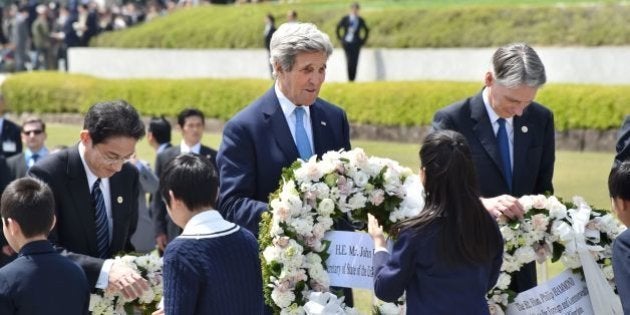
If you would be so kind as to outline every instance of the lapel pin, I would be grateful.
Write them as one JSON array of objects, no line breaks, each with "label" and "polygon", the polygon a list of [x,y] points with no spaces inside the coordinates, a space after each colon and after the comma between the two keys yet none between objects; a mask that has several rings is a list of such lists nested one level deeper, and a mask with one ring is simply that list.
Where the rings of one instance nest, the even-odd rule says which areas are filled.
[{"label": "lapel pin", "polygon": [[523,133],[527,133],[528,132],[528,128],[527,126],[523,126],[522,125],[521,130]]},{"label": "lapel pin", "polygon": [[118,204],[122,204],[123,202],[123,198],[122,196],[118,196],[117,198],[117,202]]},{"label": "lapel pin", "polygon": [[322,121],[320,122],[322,126],[326,126],[327,125],[326,122]]}]

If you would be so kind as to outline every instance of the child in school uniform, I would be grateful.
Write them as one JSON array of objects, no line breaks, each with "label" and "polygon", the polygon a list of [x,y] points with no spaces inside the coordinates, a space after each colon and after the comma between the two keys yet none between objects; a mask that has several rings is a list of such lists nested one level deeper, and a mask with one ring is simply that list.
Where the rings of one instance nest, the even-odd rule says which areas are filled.
[{"label": "child in school uniform", "polygon": [[[624,310],[624,314],[630,314],[630,230],[624,230],[615,240],[613,244],[613,268],[617,290]],[[608,182],[610,196],[612,204],[612,208],[621,222],[627,226],[630,226],[630,160],[615,165],[611,171]]]}]

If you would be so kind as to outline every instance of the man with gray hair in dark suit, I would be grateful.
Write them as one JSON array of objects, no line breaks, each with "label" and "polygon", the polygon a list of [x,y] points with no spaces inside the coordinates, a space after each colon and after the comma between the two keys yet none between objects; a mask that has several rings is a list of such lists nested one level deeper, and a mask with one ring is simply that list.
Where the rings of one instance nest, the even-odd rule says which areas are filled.
[{"label": "man with gray hair in dark suit", "polygon": [[[555,140],[553,115],[551,111],[534,100],[539,88],[546,83],[545,67],[533,48],[523,43],[515,43],[498,48],[492,58],[492,67],[484,76],[484,88],[476,95],[439,110],[434,116],[433,125],[434,130],[450,129],[462,133],[466,138],[470,147],[478,178],[480,192],[485,208],[495,217],[503,216],[514,219],[523,217],[523,208],[516,198],[524,195],[553,193],[552,181],[555,158]],[[515,276],[512,288],[519,293],[536,285],[535,265],[531,263],[522,268]]]}]

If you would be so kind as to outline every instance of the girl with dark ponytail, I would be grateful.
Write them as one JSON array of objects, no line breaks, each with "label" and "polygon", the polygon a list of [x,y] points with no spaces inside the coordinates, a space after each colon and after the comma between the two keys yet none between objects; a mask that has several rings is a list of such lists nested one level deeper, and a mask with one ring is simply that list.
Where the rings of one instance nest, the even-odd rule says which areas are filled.
[{"label": "girl with dark ponytail", "polygon": [[427,136],[420,151],[421,168],[420,175],[425,191],[425,207],[419,215],[394,225],[389,236],[396,239],[391,254],[385,248],[385,240],[382,229],[374,217],[369,215],[368,231],[375,241],[374,269],[375,267],[374,288],[376,296],[383,301],[395,301],[406,291],[408,314],[489,314],[488,306],[485,298],[486,294],[496,283],[502,262],[503,242],[498,226],[480,201],[471,153],[464,137],[457,132],[446,130],[432,133]]}]

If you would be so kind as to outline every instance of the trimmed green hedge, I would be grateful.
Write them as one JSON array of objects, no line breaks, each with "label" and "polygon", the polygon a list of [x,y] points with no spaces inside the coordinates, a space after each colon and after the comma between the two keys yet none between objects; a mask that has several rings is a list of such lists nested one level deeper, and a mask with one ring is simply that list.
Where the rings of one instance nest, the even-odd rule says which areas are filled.
[{"label": "trimmed green hedge", "polygon": [[[499,5],[427,8],[374,7],[370,9],[369,3],[362,12],[371,30],[368,46],[390,48],[429,47],[497,47],[510,42],[523,41],[536,46],[571,46],[630,45],[630,6],[622,4],[601,3],[597,4],[546,5]],[[336,44],[334,32],[337,21],[347,12],[345,8],[304,4],[281,5],[260,4],[233,6],[208,6],[181,10],[145,24],[122,31],[106,33],[93,39],[92,46],[135,48],[263,48],[263,17],[270,12],[275,15],[279,24],[285,21],[285,14],[289,8],[298,9],[300,20],[314,23],[327,32]]]},{"label": "trimmed green hedge", "polygon": [[[261,95],[273,85],[271,80],[223,80],[201,79],[177,80],[109,80],[79,75],[40,72],[11,75],[2,86],[8,109],[17,112],[84,112],[93,103],[104,100],[124,99],[131,103],[144,115],[160,115],[175,116],[183,107],[192,106],[202,109],[208,117],[226,120]],[[321,96],[331,102],[339,105],[347,111],[350,121],[356,123],[382,125],[429,125],[435,111],[444,106],[477,93],[482,87],[482,83],[440,82],[427,81],[423,82],[325,83]],[[630,86],[568,85],[553,84],[540,89],[537,100],[554,111],[557,130],[562,130],[583,128],[604,130],[617,128],[624,115],[630,113]]]}]

